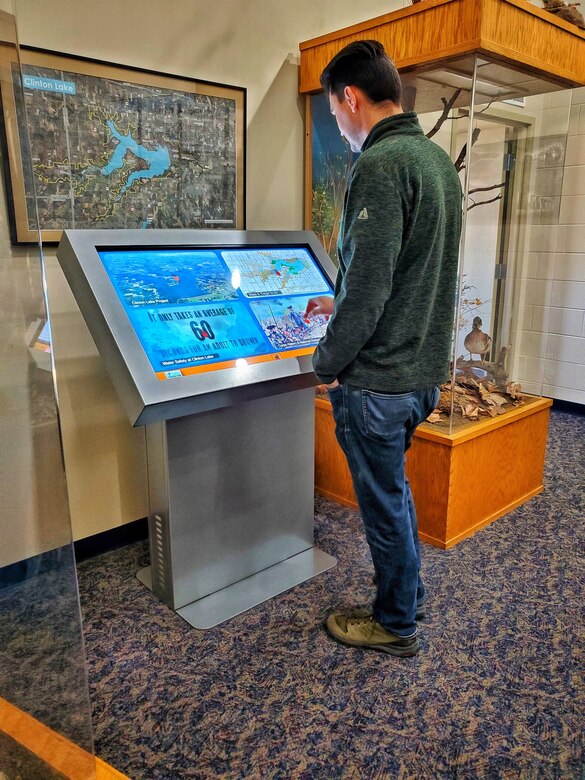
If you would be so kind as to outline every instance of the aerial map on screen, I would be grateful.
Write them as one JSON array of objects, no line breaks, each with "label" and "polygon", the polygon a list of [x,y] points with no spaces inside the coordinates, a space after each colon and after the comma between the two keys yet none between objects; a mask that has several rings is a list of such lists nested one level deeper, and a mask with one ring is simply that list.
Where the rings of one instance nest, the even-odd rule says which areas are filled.
[{"label": "aerial map on screen", "polygon": [[[31,159],[23,159],[24,183],[29,229],[36,229],[35,191],[40,229],[57,230],[68,228],[182,228],[236,227],[236,103],[229,98],[138,84],[42,67],[27,65],[23,67],[22,82],[26,107],[26,122],[22,100],[17,100],[18,124],[23,155],[28,148],[26,129],[30,136]],[[13,74],[16,95],[21,94],[19,70],[15,64]]]},{"label": "aerial map on screen", "polygon": [[314,295],[332,295],[332,289],[308,250],[303,247],[266,248],[216,249],[161,249],[100,251],[99,255],[138,338],[158,378],[171,379],[194,373],[234,366],[236,361],[259,362],[311,353],[326,329],[326,317],[305,318],[307,301]]}]

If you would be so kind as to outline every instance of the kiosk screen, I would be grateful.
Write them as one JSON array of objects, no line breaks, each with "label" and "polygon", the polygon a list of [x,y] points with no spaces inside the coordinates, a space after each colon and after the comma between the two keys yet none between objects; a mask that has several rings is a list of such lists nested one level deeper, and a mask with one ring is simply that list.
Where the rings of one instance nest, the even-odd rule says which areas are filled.
[{"label": "kiosk screen", "polygon": [[186,248],[131,250],[102,250],[98,252],[105,269],[120,299],[132,326],[158,378],[162,380],[233,366],[237,361],[260,362],[311,353],[325,331],[327,319],[321,315],[307,320],[304,315],[308,300],[315,295],[332,295],[332,289],[308,247],[263,247],[190,249]]}]

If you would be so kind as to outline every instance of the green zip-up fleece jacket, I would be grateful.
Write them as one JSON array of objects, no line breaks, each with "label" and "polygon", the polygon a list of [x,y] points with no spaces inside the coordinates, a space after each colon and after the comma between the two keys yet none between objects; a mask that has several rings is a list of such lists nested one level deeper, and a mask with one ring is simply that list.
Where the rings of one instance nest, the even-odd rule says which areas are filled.
[{"label": "green zip-up fleece jacket", "polygon": [[326,332],[313,355],[313,366],[319,381],[329,384],[335,380],[382,393],[400,393],[441,383],[448,379],[456,290],[456,281],[462,213],[462,193],[458,175],[448,155],[425,136],[414,111],[383,119],[372,128],[349,175],[338,243],[339,269],[335,289],[335,307]]}]

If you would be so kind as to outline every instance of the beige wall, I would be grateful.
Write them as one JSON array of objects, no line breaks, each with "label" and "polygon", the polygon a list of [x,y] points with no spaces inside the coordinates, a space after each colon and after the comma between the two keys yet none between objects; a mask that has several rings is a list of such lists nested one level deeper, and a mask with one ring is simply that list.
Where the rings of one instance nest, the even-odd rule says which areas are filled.
[{"label": "beige wall", "polygon": [[[279,0],[153,0],[16,0],[18,28],[21,44],[247,88],[247,228],[252,229],[297,229],[303,226],[304,105],[298,96],[298,42],[399,8],[408,3],[397,0],[365,0],[359,4],[345,0],[299,0],[289,3]],[[148,512],[144,431],[130,427],[87,329],[57,263],[53,247],[46,248],[48,286],[64,451],[74,539],[84,538],[145,516]]]},{"label": "beige wall", "polygon": [[297,229],[302,227],[303,107],[297,96],[298,63],[298,45],[300,41],[403,7],[403,0],[364,0],[358,3],[347,0],[221,0],[101,0],[16,0],[20,39],[23,44],[196,78],[243,86],[248,88],[247,201],[248,229]]},{"label": "beige wall", "polygon": [[[4,181],[0,178],[0,485],[0,568],[66,545],[71,541],[71,534],[61,446],[52,377],[47,353],[35,347],[35,341],[45,318],[41,266],[37,247],[13,250],[9,240],[8,214]],[[0,2],[0,37],[3,42],[15,43],[16,31],[10,3]],[[33,565],[25,571],[35,571]],[[2,71],[0,79],[6,78]]]},{"label": "beige wall", "polygon": [[[298,42],[408,5],[408,0],[366,0],[359,4],[345,0],[217,0],[212,3],[186,0],[15,0],[21,43],[122,64],[247,87],[248,93],[247,177],[247,224],[250,229],[296,229],[302,227],[303,203],[303,105],[297,96]],[[46,251],[65,457],[74,535],[78,539],[144,516],[147,512],[145,451],[143,430],[131,430],[87,330],[55,260],[53,247]],[[566,224],[559,225],[546,275],[547,322],[559,320],[548,340],[548,330],[537,323],[540,311],[526,300],[524,329],[548,342],[546,391],[557,397],[583,402],[585,379],[581,349],[585,336],[581,298],[576,299],[583,284],[583,226],[578,214],[582,212],[582,172],[583,106],[580,98],[573,106],[567,164],[574,168],[565,175],[562,210]],[[10,252],[5,207],[0,208],[0,245],[15,258],[23,257],[23,249]],[[542,279],[533,279],[535,285],[543,286]],[[528,369],[522,378],[529,381]]]}]

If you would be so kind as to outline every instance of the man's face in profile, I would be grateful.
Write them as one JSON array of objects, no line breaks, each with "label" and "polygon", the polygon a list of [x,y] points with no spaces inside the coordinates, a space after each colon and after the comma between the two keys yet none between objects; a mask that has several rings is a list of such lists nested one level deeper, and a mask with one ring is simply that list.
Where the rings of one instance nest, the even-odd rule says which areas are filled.
[{"label": "man's face in profile", "polygon": [[347,99],[339,100],[334,92],[329,92],[329,100],[330,112],[335,118],[341,135],[349,144],[352,152],[361,152],[361,145],[356,132],[357,128],[356,115],[351,109]]}]

